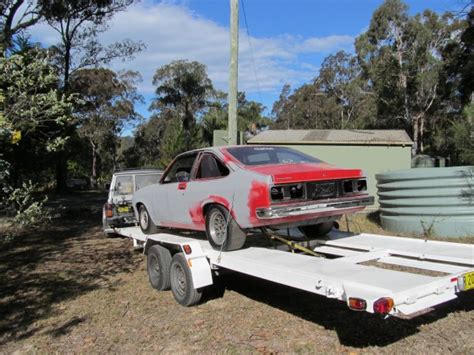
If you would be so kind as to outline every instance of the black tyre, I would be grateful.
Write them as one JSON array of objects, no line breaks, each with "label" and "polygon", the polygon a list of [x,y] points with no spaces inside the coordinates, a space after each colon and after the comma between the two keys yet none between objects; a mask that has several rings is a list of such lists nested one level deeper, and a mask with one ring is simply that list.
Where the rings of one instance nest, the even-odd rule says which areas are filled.
[{"label": "black tyre", "polygon": [[332,229],[334,225],[334,221],[329,221],[331,222],[326,222],[312,225],[300,226],[299,229],[307,238],[322,237],[326,236]]},{"label": "black tyre", "polygon": [[214,249],[226,251],[236,250],[242,248],[246,239],[246,233],[239,227],[226,208],[220,205],[215,205],[210,208],[206,214],[206,233],[208,241]]},{"label": "black tyre", "polygon": [[159,230],[153,222],[148,211],[144,205],[140,205],[139,209],[139,213],[138,220],[141,230],[146,234],[150,234],[157,233]]},{"label": "black tyre", "polygon": [[159,245],[154,245],[148,250],[147,257],[147,269],[149,281],[153,288],[160,291],[165,290],[169,290],[171,285],[170,278],[170,272],[171,262],[172,258],[169,250]]},{"label": "black tyre", "polygon": [[192,275],[185,257],[182,253],[178,253],[173,256],[171,263],[170,275],[171,283],[171,290],[176,301],[180,304],[187,307],[195,305],[201,300],[202,294],[202,290],[195,289],[193,284]]}]

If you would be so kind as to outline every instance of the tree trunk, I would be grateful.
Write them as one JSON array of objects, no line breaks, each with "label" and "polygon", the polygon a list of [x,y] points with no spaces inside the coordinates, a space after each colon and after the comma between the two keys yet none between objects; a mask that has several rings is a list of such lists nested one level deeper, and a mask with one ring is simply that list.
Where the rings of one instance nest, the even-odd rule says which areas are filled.
[{"label": "tree trunk", "polygon": [[90,138],[90,142],[92,149],[92,161],[91,180],[91,187],[96,188],[97,186],[97,173],[96,169],[97,163],[97,148],[95,143]]},{"label": "tree trunk", "polygon": [[418,117],[415,117],[413,121],[413,134],[414,148],[415,154],[418,154],[419,152],[419,139],[418,141],[419,135],[419,126]]},{"label": "tree trunk", "polygon": [[69,85],[70,65],[71,57],[70,58],[71,52],[71,45],[69,41],[68,40],[65,44],[64,68],[64,85],[63,89],[66,94],[70,86]]},{"label": "tree trunk", "polygon": [[421,114],[419,118],[420,126],[419,131],[419,142],[420,152],[423,153],[424,151],[424,133],[425,115],[423,114]]}]

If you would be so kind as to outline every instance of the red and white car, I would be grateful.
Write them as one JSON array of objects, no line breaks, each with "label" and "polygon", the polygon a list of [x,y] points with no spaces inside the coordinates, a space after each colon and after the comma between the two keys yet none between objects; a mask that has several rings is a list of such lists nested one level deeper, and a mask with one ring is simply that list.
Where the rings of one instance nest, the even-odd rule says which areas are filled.
[{"label": "red and white car", "polygon": [[144,233],[156,233],[160,227],[190,230],[205,231],[210,244],[216,249],[233,250],[241,248],[244,244],[247,231],[261,227],[280,228],[298,226],[307,236],[324,235],[330,231],[335,221],[345,214],[362,210],[365,206],[373,204],[373,197],[368,195],[366,178],[361,170],[338,168],[295,150],[286,147],[274,146],[247,146],[212,147],[190,151],[177,156],[164,173],[159,183],[145,187],[136,192],[132,201],[139,224]]}]

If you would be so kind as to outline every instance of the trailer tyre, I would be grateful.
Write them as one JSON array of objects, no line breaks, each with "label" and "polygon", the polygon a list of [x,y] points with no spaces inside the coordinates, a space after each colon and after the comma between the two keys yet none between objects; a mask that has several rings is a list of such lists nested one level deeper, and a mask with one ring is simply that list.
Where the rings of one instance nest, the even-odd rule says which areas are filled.
[{"label": "trailer tyre", "polygon": [[169,290],[171,285],[170,278],[170,270],[171,262],[172,258],[169,250],[159,245],[152,245],[148,251],[147,256],[147,269],[149,281],[153,288],[160,291],[165,290]]},{"label": "trailer tyre", "polygon": [[229,251],[234,250],[241,249],[246,241],[246,234],[237,224],[227,209],[220,205],[213,205],[206,214],[206,232],[207,238],[212,247],[217,250]]},{"label": "trailer tyre", "polygon": [[187,307],[195,305],[201,300],[202,294],[202,290],[195,289],[193,284],[192,275],[185,257],[182,253],[177,253],[172,258],[170,274],[171,284],[171,290],[176,301],[180,304]]},{"label": "trailer tyre", "polygon": [[152,220],[148,211],[144,205],[140,205],[139,208],[139,217],[138,215],[139,222],[138,220],[141,229],[143,233],[147,234],[151,234],[156,233],[159,231],[158,227],[154,224]]}]

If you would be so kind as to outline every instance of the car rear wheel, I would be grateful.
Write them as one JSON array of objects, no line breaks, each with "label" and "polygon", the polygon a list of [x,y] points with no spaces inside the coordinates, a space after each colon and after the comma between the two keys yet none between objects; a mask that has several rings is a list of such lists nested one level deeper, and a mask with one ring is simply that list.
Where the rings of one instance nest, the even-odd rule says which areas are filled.
[{"label": "car rear wheel", "polygon": [[236,250],[242,248],[245,242],[246,234],[238,225],[232,217],[228,210],[222,206],[218,205],[215,205],[210,208],[206,214],[206,233],[209,242],[214,249],[226,251]]},{"label": "car rear wheel", "polygon": [[331,222],[326,222],[312,225],[300,226],[299,229],[307,238],[323,237],[327,235],[332,229],[334,225],[334,221],[329,221]]},{"label": "car rear wheel", "polygon": [[148,211],[144,205],[140,205],[139,210],[139,224],[141,229],[143,233],[147,234],[151,234],[156,233],[159,231],[158,227],[154,224],[150,216]]}]

